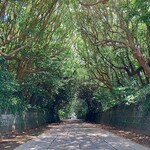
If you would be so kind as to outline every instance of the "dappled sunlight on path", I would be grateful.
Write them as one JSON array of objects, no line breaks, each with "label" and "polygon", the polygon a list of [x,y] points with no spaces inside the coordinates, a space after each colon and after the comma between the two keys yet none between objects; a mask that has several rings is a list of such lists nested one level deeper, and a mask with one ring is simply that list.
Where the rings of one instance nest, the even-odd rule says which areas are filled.
[{"label": "dappled sunlight on path", "polygon": [[150,150],[150,149],[130,141],[124,138],[115,135],[111,133],[100,128],[98,128],[94,125],[81,122],[82,121],[74,120],[68,120],[63,123],[59,126],[56,127],[45,133],[44,133],[36,138],[16,148],[16,150]]}]

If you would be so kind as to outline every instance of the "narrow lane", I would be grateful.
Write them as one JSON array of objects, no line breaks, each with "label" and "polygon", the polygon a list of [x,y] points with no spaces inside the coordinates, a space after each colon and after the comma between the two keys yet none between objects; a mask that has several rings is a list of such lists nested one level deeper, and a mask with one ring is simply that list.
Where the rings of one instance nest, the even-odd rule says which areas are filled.
[{"label": "narrow lane", "polygon": [[130,141],[124,138],[120,137],[100,128],[94,126],[94,125],[81,122],[81,121],[76,120],[71,120],[66,123],[60,125],[39,136],[35,139],[31,140],[15,149],[16,150],[150,150],[150,148],[147,148],[143,146]]}]

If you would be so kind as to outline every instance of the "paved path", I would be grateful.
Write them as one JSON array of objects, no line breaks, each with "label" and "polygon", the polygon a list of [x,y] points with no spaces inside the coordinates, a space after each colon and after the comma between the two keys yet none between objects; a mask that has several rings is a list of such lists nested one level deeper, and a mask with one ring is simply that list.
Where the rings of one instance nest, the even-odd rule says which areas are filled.
[{"label": "paved path", "polygon": [[47,132],[39,136],[35,139],[31,140],[15,149],[16,150],[150,150],[150,149],[130,141],[124,138],[115,135],[111,133],[100,128],[98,128],[93,125],[79,122],[75,121],[74,120],[74,124],[72,120],[72,122],[65,124],[60,125],[53,128]]}]

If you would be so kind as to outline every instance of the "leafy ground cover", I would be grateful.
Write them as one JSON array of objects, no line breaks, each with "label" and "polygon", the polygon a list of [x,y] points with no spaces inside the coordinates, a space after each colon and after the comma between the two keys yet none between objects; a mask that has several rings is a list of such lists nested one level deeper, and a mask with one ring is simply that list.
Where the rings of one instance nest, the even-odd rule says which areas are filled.
[{"label": "leafy ground cover", "polygon": [[150,147],[150,136],[136,133],[130,130],[126,130],[120,129],[114,127],[103,125],[95,125],[111,132],[113,132],[113,133],[126,138],[131,140],[144,146]]},{"label": "leafy ground cover", "polygon": [[54,124],[44,125],[40,127],[33,129],[27,130],[23,132],[11,134],[12,135],[5,135],[5,136],[0,138],[0,150],[11,150],[28,141],[35,138],[39,135],[43,133],[44,132],[46,132],[52,128],[53,128],[59,124],[56,123]]}]

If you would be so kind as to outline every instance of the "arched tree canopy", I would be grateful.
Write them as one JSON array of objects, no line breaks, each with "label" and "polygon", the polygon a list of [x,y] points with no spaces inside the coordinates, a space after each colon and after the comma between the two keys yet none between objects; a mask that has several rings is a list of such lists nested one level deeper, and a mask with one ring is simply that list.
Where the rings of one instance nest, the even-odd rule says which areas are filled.
[{"label": "arched tree canopy", "polygon": [[[99,111],[99,108],[103,109],[107,109],[112,106],[123,101],[129,103],[135,103],[136,101],[143,100],[149,91],[150,65],[150,15],[149,8],[150,4],[149,0],[142,1],[138,0],[64,0],[13,0],[9,1],[5,0],[1,0],[0,3],[0,77],[0,112],[6,110],[12,112],[16,112],[32,108],[37,109],[49,110],[53,113],[57,113],[64,114],[65,111],[67,115],[72,111],[85,113],[88,111]],[[79,109],[78,106],[82,107],[84,110]]]}]

